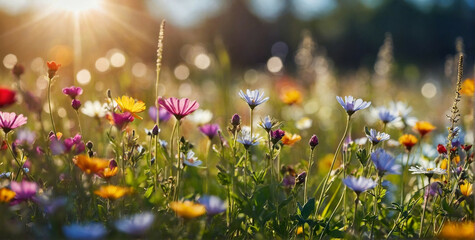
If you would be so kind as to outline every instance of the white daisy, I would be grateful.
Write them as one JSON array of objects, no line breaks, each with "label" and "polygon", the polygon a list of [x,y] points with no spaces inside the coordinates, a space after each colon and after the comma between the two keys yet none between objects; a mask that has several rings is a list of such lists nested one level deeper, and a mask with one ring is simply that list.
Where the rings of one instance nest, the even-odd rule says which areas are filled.
[{"label": "white daisy", "polygon": [[213,117],[213,113],[209,110],[198,109],[195,111],[187,117],[187,119],[198,125],[203,125],[210,122],[211,121]]},{"label": "white daisy", "polygon": [[416,166],[416,167],[413,166],[408,170],[412,172],[412,174],[423,174],[430,178],[434,175],[442,175],[446,174],[446,170],[439,168],[428,168],[420,166]]},{"label": "white daisy", "polygon": [[90,117],[96,117],[101,118],[105,116],[107,111],[106,108],[107,104],[102,104],[98,101],[93,101],[95,102],[90,101],[86,101],[81,109],[81,112],[86,115]]}]

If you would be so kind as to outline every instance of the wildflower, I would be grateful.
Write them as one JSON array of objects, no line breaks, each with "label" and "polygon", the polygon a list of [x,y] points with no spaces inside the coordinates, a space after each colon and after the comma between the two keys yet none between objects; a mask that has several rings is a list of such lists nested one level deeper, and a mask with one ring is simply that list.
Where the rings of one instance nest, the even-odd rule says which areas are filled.
[{"label": "wildflower", "polygon": [[0,178],[10,178],[12,173],[10,172],[2,172],[4,173],[0,173]]},{"label": "wildflower", "polygon": [[102,104],[98,101],[93,101],[95,102],[90,101],[86,101],[84,104],[83,108],[81,108],[81,112],[86,115],[90,117],[94,117],[101,118],[105,116],[106,114],[106,104]]},{"label": "wildflower", "polygon": [[78,154],[84,151],[85,149],[85,145],[83,141],[82,142],[82,137],[80,134],[76,134],[73,138],[68,138],[64,140],[65,151],[69,152],[71,151],[76,154]]},{"label": "wildflower", "polygon": [[475,83],[474,79],[465,79],[462,84],[462,88],[460,92],[461,94],[469,96],[473,96],[474,95],[474,91],[475,87],[474,88]]},{"label": "wildflower", "polygon": [[395,113],[398,117],[398,118],[393,121],[394,122],[389,123],[397,128],[402,129],[409,125],[411,126],[417,121],[416,118],[408,116],[412,112],[412,108],[405,103],[401,102],[391,102],[389,107],[390,111]]},{"label": "wildflower", "polygon": [[207,124],[202,126],[201,127],[200,125],[199,130],[211,140],[215,137],[219,129],[219,125],[217,124]]},{"label": "wildflower", "polygon": [[19,129],[16,134],[17,136],[15,142],[18,145],[33,145],[36,139],[36,133],[27,129]]},{"label": "wildflower", "polygon": [[285,133],[284,137],[282,138],[282,142],[284,145],[288,145],[291,146],[295,144],[297,142],[301,140],[301,136],[297,134],[295,134]]},{"label": "wildflower", "polygon": [[470,197],[468,196],[472,195],[473,191],[473,185],[469,182],[466,180],[464,180],[463,184],[460,184],[459,187],[462,194],[463,195],[466,197]]},{"label": "wildflower", "polygon": [[364,177],[362,177],[356,178],[352,176],[350,176],[344,179],[343,178],[343,182],[348,188],[352,189],[358,196],[361,193],[371,189],[375,187],[376,185],[376,181],[375,183],[372,179],[368,179]]},{"label": "wildflower", "polygon": [[225,211],[226,211],[226,202],[222,201],[219,197],[213,196],[206,196],[206,195],[201,197],[198,201],[201,204],[206,208],[206,214],[210,216],[213,216],[221,213]]},{"label": "wildflower", "polygon": [[15,129],[27,123],[27,118],[22,115],[23,114],[17,115],[18,114],[12,112],[10,113],[4,112],[0,112],[0,128],[2,128],[5,134],[9,133],[10,131]]},{"label": "wildflower", "polygon": [[24,70],[25,70],[23,65],[17,63],[17,65],[16,63],[12,69],[12,73],[18,80],[20,77],[24,72]]},{"label": "wildflower", "polygon": [[120,130],[124,128],[128,123],[133,121],[134,119],[134,118],[130,112],[121,113],[117,113],[113,112],[112,115],[112,120],[114,125]]},{"label": "wildflower", "polygon": [[241,118],[240,117],[237,113],[233,115],[231,119],[231,125],[235,126],[235,127],[240,125],[241,121]]},{"label": "wildflower", "polygon": [[209,110],[198,109],[191,114],[188,117],[189,120],[197,125],[201,125],[209,123],[211,121],[213,117],[213,113]]},{"label": "wildflower", "polygon": [[68,95],[71,99],[75,99],[77,96],[82,95],[83,91],[83,89],[79,87],[71,86],[72,87],[67,87],[62,89],[62,92],[66,95]]},{"label": "wildflower", "polygon": [[135,236],[139,236],[143,235],[149,230],[153,223],[155,219],[155,215],[150,212],[144,212],[146,213],[141,213],[126,217],[116,221],[115,224],[116,229],[124,233]]},{"label": "wildflower", "polygon": [[0,88],[0,108],[9,106],[15,103],[16,99],[15,97],[16,93],[16,92],[6,88]]},{"label": "wildflower", "polygon": [[447,150],[445,146],[441,144],[438,144],[437,149],[438,153],[441,154],[447,154]]},{"label": "wildflower", "polygon": [[362,110],[369,107],[371,104],[371,102],[366,102],[361,99],[356,99],[352,96],[345,96],[345,100],[343,100],[340,96],[336,96],[337,100],[340,104],[346,111],[350,116],[359,110]]},{"label": "wildflower", "polygon": [[409,170],[413,174],[423,174],[427,176],[428,178],[432,178],[433,175],[442,175],[446,173],[446,170],[439,168],[427,168],[420,166],[415,166],[417,167],[412,166]]},{"label": "wildflower", "polygon": [[435,129],[435,125],[434,127],[431,123],[424,121],[419,121],[418,123],[417,121],[414,127],[414,130],[418,132],[421,136],[422,137],[429,133]]},{"label": "wildflower", "polygon": [[300,130],[304,130],[310,128],[312,126],[312,122],[313,122],[310,118],[306,117],[304,117],[300,119],[295,123],[296,128]]},{"label": "wildflower", "polygon": [[245,94],[242,90],[240,90],[239,95],[244,101],[246,101],[250,108],[253,109],[259,105],[264,103],[269,100],[269,97],[265,97],[264,99],[264,92],[259,92],[259,90],[250,90],[248,88]]},{"label": "wildflower", "polygon": [[379,148],[371,154],[371,160],[372,160],[374,164],[376,169],[378,170],[379,176],[382,176],[387,173],[388,174],[400,174],[400,167],[399,165],[395,165],[395,158],[389,154],[385,152],[382,148]]},{"label": "wildflower", "polygon": [[259,126],[263,128],[264,130],[268,132],[272,129],[273,125],[274,125],[272,120],[270,116],[266,116],[264,119],[259,122]]},{"label": "wildflower", "polygon": [[73,99],[71,103],[72,108],[76,110],[76,111],[81,107],[81,103],[80,100],[74,99]]},{"label": "wildflower", "polygon": [[282,181],[282,185],[286,188],[292,188],[294,187],[296,182],[295,177],[290,175],[286,175],[283,179]]},{"label": "wildflower", "polygon": [[274,131],[269,132],[271,133],[270,134],[271,141],[273,144],[277,144],[283,137],[285,135],[285,131],[281,130],[282,129],[278,129]]},{"label": "wildflower", "polygon": [[67,199],[66,197],[61,197],[54,199],[50,199],[47,197],[43,195],[35,200],[38,202],[43,208],[46,214],[53,214],[55,213],[57,209],[66,205],[68,200]]},{"label": "wildflower", "polygon": [[13,191],[7,188],[1,188],[0,191],[0,203],[9,203],[15,196],[17,194]]},{"label": "wildflower", "polygon": [[429,187],[428,185],[426,192],[425,190],[425,197],[429,196],[429,195],[433,197],[437,195],[441,195],[442,193],[442,183],[438,181],[435,181],[431,183]]},{"label": "wildflower", "polygon": [[260,134],[253,134],[251,137],[250,128],[248,127],[243,127],[240,132],[237,139],[238,142],[244,145],[244,146],[247,150],[250,146],[258,145],[261,138],[259,135]]},{"label": "wildflower", "polygon": [[140,101],[137,101],[133,98],[125,95],[121,97],[117,97],[115,100],[123,113],[127,112],[131,113],[134,117],[140,119],[144,119],[136,114],[145,111],[146,107],[144,102]]},{"label": "wildflower", "polygon": [[190,202],[192,201],[178,202],[175,201],[170,203],[170,208],[175,211],[176,214],[181,217],[189,219],[198,217],[206,213],[206,209],[204,205],[196,203]]},{"label": "wildflower", "polygon": [[448,160],[447,159],[443,159],[440,164],[440,168],[444,170],[447,170],[448,162]]},{"label": "wildflower", "polygon": [[300,225],[297,229],[297,233],[295,234],[299,235],[303,233],[303,227],[301,226]]},{"label": "wildflower", "polygon": [[390,135],[386,133],[382,132],[378,132],[374,129],[370,129],[368,135],[368,131],[366,134],[367,138],[375,145],[383,141],[389,140],[390,139]]},{"label": "wildflower", "polygon": [[312,135],[312,136],[309,141],[309,144],[312,150],[319,144],[319,140],[317,136],[316,135]]},{"label": "wildflower", "polygon": [[418,142],[417,138],[414,135],[410,134],[403,134],[399,139],[399,143],[403,145],[404,145],[408,152],[409,151],[410,151],[414,145]]},{"label": "wildflower", "polygon": [[107,231],[103,224],[99,223],[89,223],[87,224],[73,224],[65,226],[62,227],[63,232],[66,237],[66,238],[76,240],[91,240],[100,239],[104,237],[107,233]]},{"label": "wildflower", "polygon": [[464,151],[466,152],[470,151],[470,150],[472,146],[473,145],[466,144],[462,144],[461,146]]},{"label": "wildflower", "polygon": [[454,222],[448,221],[450,222],[445,223],[439,235],[440,238],[445,239],[474,239],[475,237],[475,225],[473,221],[465,222]]},{"label": "wildflower", "polygon": [[123,187],[112,185],[108,185],[106,186],[101,186],[98,190],[94,191],[95,194],[103,198],[106,198],[111,200],[115,200],[122,197],[127,194],[130,194],[132,191],[132,189],[127,187]]},{"label": "wildflower", "polygon": [[298,175],[296,179],[296,184],[299,185],[305,183],[307,175],[308,174],[304,171]]},{"label": "wildflower", "polygon": [[196,157],[195,158],[195,153],[191,150],[189,150],[186,155],[184,153],[180,153],[181,155],[182,160],[183,158],[183,163],[189,166],[191,166],[196,167],[201,165],[202,163],[203,162]]},{"label": "wildflower", "polygon": [[37,183],[23,180],[21,183],[15,182],[16,181],[11,182],[10,186],[11,190],[15,192],[16,194],[12,203],[16,204],[25,201],[32,199],[36,194],[38,190],[38,186]]},{"label": "wildflower", "polygon": [[52,61],[48,61],[47,63],[48,71],[48,75],[49,79],[52,79],[55,75],[57,71],[61,66],[61,64],[57,64],[56,62]]},{"label": "wildflower", "polygon": [[[159,110],[159,120],[160,122],[164,122],[168,121],[171,117],[172,116],[167,110],[162,107],[160,107]],[[150,107],[148,112],[149,114],[149,116],[155,123],[157,115],[156,107],[152,106],[153,107]]]},{"label": "wildflower", "polygon": [[151,133],[153,136],[157,136],[159,134],[160,130],[157,125],[154,125],[153,130],[152,128]]},{"label": "wildflower", "polygon": [[118,172],[117,162],[113,159],[109,161],[109,166],[103,169],[103,171],[99,171],[98,174],[99,176],[103,178],[108,179],[111,177],[115,176]]},{"label": "wildflower", "polygon": [[398,118],[397,114],[393,113],[393,112],[383,107],[382,107],[378,109],[378,115],[381,121],[385,124],[387,124],[394,121]]},{"label": "wildflower", "polygon": [[281,95],[281,99],[284,103],[289,105],[296,104],[300,104],[302,101],[302,96],[301,92],[295,89],[291,89],[284,91]]},{"label": "wildflower", "polygon": [[169,112],[175,116],[177,120],[180,120],[188,115],[192,113],[199,108],[199,106],[198,102],[189,100],[190,99],[184,98],[180,99],[174,98],[173,97],[168,99],[159,98],[158,101],[161,106],[162,106]]},{"label": "wildflower", "polygon": [[104,171],[105,168],[109,166],[109,161],[103,159],[91,157],[90,157],[86,155],[82,154],[74,157],[73,160],[74,164],[79,167],[82,171],[88,174],[94,173],[97,174]]}]

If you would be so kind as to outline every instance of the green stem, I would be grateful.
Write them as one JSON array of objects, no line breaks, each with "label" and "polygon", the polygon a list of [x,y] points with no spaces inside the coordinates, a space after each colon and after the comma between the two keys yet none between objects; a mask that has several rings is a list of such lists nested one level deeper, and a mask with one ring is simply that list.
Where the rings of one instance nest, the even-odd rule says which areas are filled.
[{"label": "green stem", "polygon": [[51,87],[52,79],[54,78],[50,78],[48,82],[48,97],[47,95],[48,100],[49,112],[52,125],[53,130],[56,135],[56,129],[53,117],[51,102]]},{"label": "green stem", "polygon": [[306,177],[304,185],[304,203],[306,203],[308,201],[307,196],[307,183],[309,179],[310,175],[310,170],[313,165],[313,161],[314,149],[311,149],[311,150],[308,163],[308,168]]},{"label": "green stem", "polygon": [[74,111],[76,112],[76,114],[78,122],[79,131],[82,135],[83,134],[81,126],[80,118],[78,110]]},{"label": "green stem", "polygon": [[[422,236],[423,229],[424,223],[425,213],[428,201],[428,194],[425,198],[424,196],[424,204],[422,216],[421,221],[421,226],[419,232],[419,238],[423,237]],[[429,178],[428,185],[430,189],[430,181],[431,180],[429,176]],[[429,189],[427,190],[426,191],[430,190]]]},{"label": "green stem", "polygon": [[208,188],[210,176],[209,169],[209,152],[211,145],[211,139],[208,138],[208,139],[205,152],[205,158],[206,164],[205,162],[206,168],[206,177],[204,189],[204,193],[208,193]]}]

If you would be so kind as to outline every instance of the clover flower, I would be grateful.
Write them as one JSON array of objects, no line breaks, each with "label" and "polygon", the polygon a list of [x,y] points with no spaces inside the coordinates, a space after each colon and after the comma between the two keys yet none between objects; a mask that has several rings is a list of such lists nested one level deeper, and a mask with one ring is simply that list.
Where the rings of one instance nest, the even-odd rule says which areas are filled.
[{"label": "clover flower", "polygon": [[352,176],[346,177],[348,178],[343,179],[343,183],[349,188],[351,189],[358,195],[361,193],[374,188],[376,185],[376,181],[375,183],[372,179],[368,179],[364,177],[362,177],[356,178]]},{"label": "clover flower", "polygon": [[338,96],[336,98],[337,100],[340,104],[350,116],[356,112],[356,111],[361,110],[368,108],[371,104],[371,102],[366,102],[361,99],[356,99],[352,96],[345,96],[345,98],[343,101],[342,97]]},{"label": "clover flower", "polygon": [[367,138],[375,145],[383,141],[389,140],[390,139],[390,135],[386,133],[382,132],[378,132],[374,129],[370,129],[368,135],[368,131],[366,134]]},{"label": "clover flower", "polygon": [[223,212],[226,211],[226,202],[221,200],[219,197],[213,196],[208,196],[206,195],[199,198],[198,202],[206,207],[206,214],[212,216]]},{"label": "clover flower", "polygon": [[196,157],[195,158],[195,153],[191,150],[189,150],[186,154],[186,156],[184,153],[180,153],[181,155],[182,160],[183,158],[183,163],[189,166],[191,166],[196,167],[201,165],[202,163],[203,162]]},{"label": "clover flower", "polygon": [[371,154],[371,160],[372,160],[374,164],[376,169],[378,170],[379,176],[383,176],[385,174],[400,174],[400,167],[399,165],[395,165],[395,158],[386,152],[381,148],[379,148]]},{"label": "clover flower", "polygon": [[16,97],[15,99],[16,93],[16,92],[6,88],[0,88],[0,108],[9,106],[15,103],[16,101]]},{"label": "clover flower", "polygon": [[100,239],[104,237],[107,233],[106,229],[102,223],[89,223],[85,224],[73,224],[65,226],[62,227],[63,232],[66,237],[66,238],[76,240],[91,240]]},{"label": "clover flower", "polygon": [[206,124],[204,125],[199,127],[199,130],[211,140],[216,136],[219,129],[219,125],[217,124]]},{"label": "clover flower", "polygon": [[19,77],[24,73],[25,69],[23,65],[18,63],[17,64],[16,63],[12,69],[12,73],[17,79],[21,78]]},{"label": "clover flower", "polygon": [[159,98],[158,101],[161,106],[162,106],[169,112],[175,116],[177,120],[180,120],[188,115],[192,113],[199,108],[199,106],[198,102],[189,100],[190,99],[186,98],[178,99],[173,97],[168,99]]},{"label": "clover flower", "polygon": [[259,105],[264,103],[269,100],[269,97],[264,97],[264,92],[260,92],[259,90],[252,90],[247,89],[245,94],[242,90],[240,90],[239,95],[249,106],[252,110],[253,109]]},{"label": "clover flower", "polygon": [[0,128],[2,128],[5,134],[9,133],[10,131],[15,129],[27,123],[27,117],[24,117],[23,114],[17,115],[17,114],[13,112],[9,113],[5,112],[0,112]]},{"label": "clover flower", "polygon": [[135,236],[139,236],[143,235],[149,230],[153,223],[155,219],[155,215],[150,212],[144,212],[146,213],[141,213],[126,217],[116,221],[115,224],[116,229],[121,232],[131,235]]}]

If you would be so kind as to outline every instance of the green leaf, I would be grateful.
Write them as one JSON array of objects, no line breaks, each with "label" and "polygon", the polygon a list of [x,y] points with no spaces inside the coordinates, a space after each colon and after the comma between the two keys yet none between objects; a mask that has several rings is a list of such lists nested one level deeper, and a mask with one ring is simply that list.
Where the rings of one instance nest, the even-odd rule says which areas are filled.
[{"label": "green leaf", "polygon": [[129,168],[127,168],[126,171],[126,177],[125,175],[126,184],[130,185],[134,185],[134,175],[133,171]]},{"label": "green leaf", "polygon": [[218,175],[217,174],[219,184],[223,185],[225,186],[230,184],[231,182],[231,180],[228,174],[221,172],[219,172]]},{"label": "green leaf", "polygon": [[152,193],[154,189],[154,186],[150,186],[146,191],[144,194],[145,199],[146,198],[149,198]]},{"label": "green leaf", "polygon": [[307,202],[303,207],[301,211],[302,218],[306,220],[314,211],[315,209],[315,200],[316,199],[312,198],[307,201]]}]

